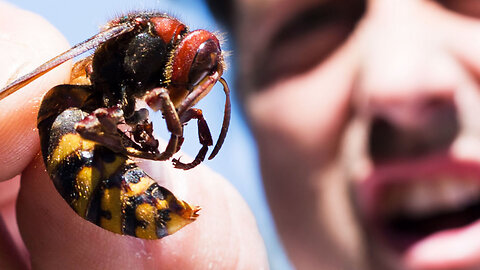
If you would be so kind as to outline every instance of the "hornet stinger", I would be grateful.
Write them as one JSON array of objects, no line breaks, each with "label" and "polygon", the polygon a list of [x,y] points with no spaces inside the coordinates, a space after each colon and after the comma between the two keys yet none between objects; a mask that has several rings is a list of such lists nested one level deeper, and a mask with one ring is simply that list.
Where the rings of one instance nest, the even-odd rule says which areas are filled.
[{"label": "hornet stinger", "polygon": [[[193,168],[203,161],[213,140],[201,110],[192,107],[207,94],[218,81],[222,84],[226,97],[224,117],[221,132],[209,158],[215,157],[224,142],[230,121],[230,97],[228,85],[221,76],[225,67],[219,41],[215,35],[205,30],[190,31],[183,23],[163,13],[149,12],[136,12],[110,21],[101,32],[87,40],[76,45],[0,90],[0,100],[6,97],[57,66],[91,49],[95,49],[94,54],[79,61],[73,66],[70,84],[58,85],[45,94],[39,110],[37,123],[45,166],[57,190],[76,213],[85,219],[105,229],[116,233],[147,239],[157,239],[171,234],[195,220],[200,207],[194,206],[176,198],[171,192],[159,185],[134,163],[132,157],[160,161],[169,159],[178,152],[183,142],[183,127],[189,120],[196,119],[201,148],[192,162],[184,163],[177,159],[172,159],[174,167],[187,170]],[[161,111],[171,136],[164,151],[158,151],[159,144],[153,133],[153,126],[148,117],[148,109],[136,109],[137,99],[142,99],[153,111]]]}]

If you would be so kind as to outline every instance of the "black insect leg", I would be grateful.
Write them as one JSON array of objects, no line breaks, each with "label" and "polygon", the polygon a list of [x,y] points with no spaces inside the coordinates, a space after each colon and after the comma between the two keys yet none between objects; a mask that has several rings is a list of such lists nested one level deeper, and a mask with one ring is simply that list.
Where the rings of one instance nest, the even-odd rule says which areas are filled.
[{"label": "black insect leg", "polygon": [[167,90],[164,88],[155,88],[148,93],[145,97],[145,101],[152,110],[157,111],[161,111],[166,121],[168,131],[177,136],[182,137],[183,135],[183,126],[174,104],[171,100]]},{"label": "black insect leg", "polygon": [[[135,142],[139,144],[144,153],[142,153],[137,149],[130,149],[130,155],[132,156],[141,157],[146,159],[159,160],[167,160],[175,153],[179,150],[181,143],[183,143],[183,137],[180,137],[172,133],[168,144],[164,152],[160,153],[158,150],[159,144],[158,140],[154,138],[153,131],[153,123],[147,120],[133,126],[131,133]],[[151,157],[150,153],[155,154]]]},{"label": "black insect leg", "polygon": [[75,125],[76,130],[83,138],[94,141],[109,148],[113,151],[121,153],[125,153],[125,148],[132,145],[120,135],[117,125],[123,121],[123,111],[115,107],[110,108],[100,108],[94,111],[89,115]]},{"label": "black insect leg", "polygon": [[128,124],[131,128],[130,133],[132,136],[134,141],[139,144],[144,151],[151,152],[158,152],[159,142],[155,138],[153,134],[153,124],[148,118],[149,114],[147,109],[143,108],[142,109],[135,111],[132,116],[125,119],[126,124]]},{"label": "black insect leg", "polygon": [[183,124],[185,121],[181,120],[173,103],[171,100],[167,90],[164,88],[155,88],[150,91],[145,97],[146,102],[150,108],[156,111],[160,110],[161,111],[166,122],[167,128],[170,133],[171,133],[171,137],[164,153],[169,154],[168,158],[170,158],[174,153],[178,152],[184,140],[183,135]]},{"label": "black insect leg", "polygon": [[205,158],[209,146],[213,145],[213,140],[207,123],[205,119],[201,110],[196,108],[192,108],[182,113],[181,119],[182,123],[186,123],[192,119],[197,119],[197,123],[199,139],[200,143],[202,147],[193,161],[189,163],[183,163],[178,159],[174,159],[172,160],[175,167],[176,168],[187,170],[193,168],[201,163]]},{"label": "black insect leg", "polygon": [[96,110],[81,121],[76,124],[76,131],[84,138],[98,143],[110,149],[115,152],[134,157],[156,160],[167,160],[176,152],[179,139],[178,136],[172,136],[164,152],[159,152],[157,148],[152,149],[152,145],[158,145],[158,141],[155,140],[152,133],[151,126],[149,127],[148,120],[145,120],[147,124],[139,124],[136,131],[138,136],[146,133],[147,138],[139,144],[133,140],[118,128],[118,125],[125,123],[122,110],[116,107],[110,108],[101,108]]},{"label": "black insect leg", "polygon": [[204,92],[209,90],[215,84],[217,80],[223,85],[223,89],[226,96],[224,116],[221,131],[216,144],[211,153],[208,159],[213,159],[218,153],[226,137],[230,121],[231,112],[230,91],[228,86],[225,80],[221,78],[219,73],[215,73],[203,80],[203,82],[194,87],[194,88],[183,100],[177,109],[179,115],[181,115],[197,101],[199,97],[201,97]]}]

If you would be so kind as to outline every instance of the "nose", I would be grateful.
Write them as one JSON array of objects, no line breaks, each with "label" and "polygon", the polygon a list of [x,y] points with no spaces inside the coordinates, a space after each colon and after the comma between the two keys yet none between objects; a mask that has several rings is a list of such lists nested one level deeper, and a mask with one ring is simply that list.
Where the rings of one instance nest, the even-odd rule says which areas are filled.
[{"label": "nose", "polygon": [[[375,9],[370,10],[372,25],[364,25],[366,33],[371,33],[365,41],[364,54],[359,80],[355,104],[357,112],[366,116],[369,131],[368,142],[368,151],[373,161],[378,162],[396,159],[416,157],[442,151],[449,147],[460,130],[454,98],[454,73],[450,70],[452,66],[447,54],[443,51],[427,21],[420,16],[416,17],[415,7],[406,5],[385,6],[376,9],[382,14],[377,14]],[[387,5],[397,1],[375,1]]]},{"label": "nose", "polygon": [[[383,110],[377,111],[372,115],[369,127],[368,147],[370,155],[373,161],[379,162],[403,158],[412,158],[437,152],[447,149],[451,144],[458,133],[459,127],[456,108],[450,100],[438,99],[433,97],[422,100],[417,106],[411,106],[409,99],[397,104],[384,103],[381,105],[373,105],[377,108],[380,107],[389,107],[388,110]],[[397,117],[399,113],[404,115]]]}]

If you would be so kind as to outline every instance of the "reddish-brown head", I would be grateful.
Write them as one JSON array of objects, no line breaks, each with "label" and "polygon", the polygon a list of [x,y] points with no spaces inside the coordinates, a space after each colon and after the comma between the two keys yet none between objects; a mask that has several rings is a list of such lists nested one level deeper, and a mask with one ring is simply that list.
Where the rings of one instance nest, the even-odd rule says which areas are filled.
[{"label": "reddish-brown head", "polygon": [[215,35],[205,30],[196,30],[187,34],[182,40],[178,46],[173,57],[171,83],[175,86],[182,86],[187,89],[191,90],[206,77],[215,73],[216,72],[221,76],[223,72],[223,60],[219,41]]}]

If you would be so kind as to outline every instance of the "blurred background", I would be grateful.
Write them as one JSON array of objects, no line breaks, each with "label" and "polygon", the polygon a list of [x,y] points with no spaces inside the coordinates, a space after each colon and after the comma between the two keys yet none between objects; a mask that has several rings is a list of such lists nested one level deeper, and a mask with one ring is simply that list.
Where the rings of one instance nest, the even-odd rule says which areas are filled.
[{"label": "blurred background", "polygon": [[[144,10],[155,10],[165,12],[181,20],[192,29],[204,29],[218,33],[222,33],[226,40],[221,49],[230,52],[231,57],[227,58],[228,69],[224,76],[233,91],[233,111],[230,129],[224,145],[222,149],[215,159],[204,163],[228,179],[244,197],[256,217],[259,229],[264,239],[268,253],[271,269],[278,270],[288,270],[292,269],[280,243],[264,196],[256,154],[255,144],[240,111],[240,107],[235,97],[235,64],[233,63],[235,51],[228,42],[229,38],[228,33],[221,26],[216,24],[204,2],[200,0],[104,0],[100,1],[86,0],[77,1],[47,0],[40,1],[28,0],[9,0],[8,2],[41,15],[56,27],[67,39],[73,45],[90,37],[98,32],[99,27],[111,19],[131,11]],[[215,139],[217,138],[222,122],[225,96],[219,83],[206,98],[199,103],[197,107],[202,109]],[[191,156],[195,156],[200,147],[197,136],[195,123],[186,128],[186,137],[182,150]],[[159,113],[154,119],[157,134],[168,139],[165,129],[160,126],[165,124]]]}]

